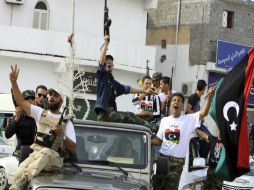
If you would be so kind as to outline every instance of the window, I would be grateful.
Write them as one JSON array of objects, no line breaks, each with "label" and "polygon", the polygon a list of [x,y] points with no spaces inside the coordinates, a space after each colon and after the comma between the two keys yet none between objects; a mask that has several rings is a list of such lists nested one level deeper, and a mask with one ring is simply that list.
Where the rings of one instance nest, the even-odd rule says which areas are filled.
[{"label": "window", "polygon": [[34,13],[33,24],[33,28],[41,29],[43,30],[47,30],[48,28],[49,12],[48,8],[45,2],[41,1],[39,1],[35,6]]},{"label": "window", "polygon": [[167,45],[167,43],[166,39],[162,39],[164,40],[161,40],[161,47],[162,49],[166,49]]},{"label": "window", "polygon": [[222,26],[226,28],[232,28],[233,26],[233,22],[234,12],[225,10],[223,10],[223,11]]},{"label": "window", "polygon": [[76,136],[77,142],[77,146],[76,151],[79,163],[91,164],[106,163],[111,166],[142,169],[146,167],[148,162],[147,157],[147,146],[148,148],[147,136],[145,133],[136,131],[135,132],[123,129],[113,129],[110,127],[87,125],[84,127],[74,123],[75,127]]}]

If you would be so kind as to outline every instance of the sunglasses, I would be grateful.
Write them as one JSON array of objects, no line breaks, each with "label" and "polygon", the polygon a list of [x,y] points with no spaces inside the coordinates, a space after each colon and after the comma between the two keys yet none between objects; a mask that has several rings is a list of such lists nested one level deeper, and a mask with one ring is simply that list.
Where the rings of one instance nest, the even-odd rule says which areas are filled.
[{"label": "sunglasses", "polygon": [[39,93],[38,94],[39,97],[43,97],[44,99],[48,96],[47,95]]}]

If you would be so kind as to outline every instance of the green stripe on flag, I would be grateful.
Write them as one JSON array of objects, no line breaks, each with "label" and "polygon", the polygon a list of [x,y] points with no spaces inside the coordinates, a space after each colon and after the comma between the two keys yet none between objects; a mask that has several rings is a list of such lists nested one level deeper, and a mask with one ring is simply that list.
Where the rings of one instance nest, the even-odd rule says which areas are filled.
[{"label": "green stripe on flag", "polygon": [[216,116],[216,101],[217,91],[218,91],[223,80],[224,79],[219,79],[221,80],[217,83],[216,88],[216,90],[214,94],[213,100],[212,100],[209,113],[215,122],[217,126],[218,129],[218,122]]},{"label": "green stripe on flag", "polygon": [[226,148],[222,147],[220,155],[220,158],[216,168],[215,171],[216,176],[217,176],[222,179],[225,180],[231,181],[230,180],[230,178],[228,169],[226,161],[226,154],[225,149]]}]

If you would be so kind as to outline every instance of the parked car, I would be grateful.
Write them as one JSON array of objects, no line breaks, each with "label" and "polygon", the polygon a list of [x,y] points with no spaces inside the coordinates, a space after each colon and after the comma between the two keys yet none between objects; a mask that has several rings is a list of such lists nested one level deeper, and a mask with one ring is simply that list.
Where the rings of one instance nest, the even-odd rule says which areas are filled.
[{"label": "parked car", "polygon": [[[7,178],[5,168],[9,169],[8,170],[8,173],[10,173],[16,170],[17,166],[16,162],[18,162],[16,158],[15,157],[15,162],[12,162],[12,155],[15,149],[15,146],[10,145],[9,146],[1,136],[0,139],[0,163],[4,163],[2,164],[0,164],[0,190],[2,190],[6,188],[7,186]],[[5,161],[6,159],[6,163]]]},{"label": "parked car", "polygon": [[[158,159],[157,166],[153,158],[151,143],[152,133],[149,128],[142,126],[130,124],[102,122],[74,120],[74,124],[76,133],[77,146],[76,150],[77,160],[66,161],[62,170],[53,173],[43,172],[31,180],[28,186],[28,190],[53,189],[84,189],[88,190],[95,189],[113,189],[117,190],[124,189],[128,190],[137,189],[147,190],[153,188],[153,180],[154,176],[162,173],[166,174],[168,171],[168,167],[161,168],[162,163],[169,160]],[[186,176],[190,175],[195,176],[193,172],[204,169],[203,160],[196,166],[192,164],[192,160],[197,163],[197,159],[192,153],[187,155],[191,155],[191,159],[186,159],[185,167],[190,168],[182,171],[181,184],[182,189],[190,185],[191,181],[186,181]],[[13,179],[13,175],[16,169],[8,169],[10,164],[17,167],[18,160],[14,157],[10,157],[7,159],[0,159],[0,167],[5,169],[7,183],[11,184]],[[203,179],[199,174],[192,178],[194,184],[202,183]],[[190,149],[196,144],[191,142]],[[16,162],[15,164],[10,162]]]},{"label": "parked car", "polygon": [[0,138],[0,158],[6,157],[12,155],[13,151],[14,153],[15,147],[15,146],[10,145],[6,143],[4,139],[1,137]]},{"label": "parked car", "polygon": [[250,172],[248,174],[244,175],[241,176],[237,178],[233,181],[232,182],[226,181],[223,182],[223,190],[254,190],[254,159],[251,155],[250,157]]},{"label": "parked car", "polygon": [[18,157],[14,156],[7,156],[9,157],[0,158],[0,190],[5,190],[7,188],[8,184],[12,184],[13,182],[15,172],[18,166]]}]

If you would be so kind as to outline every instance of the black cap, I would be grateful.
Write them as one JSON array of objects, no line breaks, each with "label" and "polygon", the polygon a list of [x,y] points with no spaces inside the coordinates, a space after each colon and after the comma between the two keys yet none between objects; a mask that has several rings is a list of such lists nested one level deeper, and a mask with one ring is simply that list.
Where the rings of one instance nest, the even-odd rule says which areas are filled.
[{"label": "black cap", "polygon": [[35,98],[35,92],[32,90],[26,90],[22,92],[22,95],[24,99],[28,99],[26,98],[31,97]]}]

